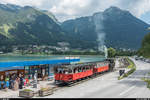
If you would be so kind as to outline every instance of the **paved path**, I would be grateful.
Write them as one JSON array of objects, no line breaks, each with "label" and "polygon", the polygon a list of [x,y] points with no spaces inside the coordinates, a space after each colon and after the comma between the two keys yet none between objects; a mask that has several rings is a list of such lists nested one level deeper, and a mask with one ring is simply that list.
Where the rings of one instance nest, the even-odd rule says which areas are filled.
[{"label": "paved path", "polygon": [[135,63],[137,67],[137,70],[127,78],[121,79],[123,80],[118,80],[117,78],[119,74],[119,72],[118,71],[104,75],[104,76],[96,78],[75,86],[66,88],[56,91],[55,92],[53,95],[45,97],[48,98],[149,98],[150,96],[150,90],[146,87],[146,83],[140,79],[146,75],[146,73],[150,72],[150,64],[142,62],[143,61],[136,61],[133,59],[132,59]]},{"label": "paved path", "polygon": [[[20,98],[19,95],[19,90],[15,91],[14,91],[10,89],[9,88],[7,92],[2,90],[0,90],[0,98]],[[28,87],[26,87],[26,89],[30,89],[36,91],[40,89],[41,87],[54,86],[53,83],[53,81],[40,81],[40,84],[38,84],[38,88],[36,89],[32,88],[32,86]]]},{"label": "paved path", "polygon": [[[150,98],[150,90],[146,87],[146,83],[141,80],[141,78],[145,76],[149,71],[150,73],[150,64],[142,62],[143,61],[136,61],[133,59],[132,59],[135,63],[137,67],[137,70],[131,75],[127,78],[121,79],[123,80],[118,80],[117,78],[119,74],[119,72],[118,71],[110,73],[107,74],[97,78],[93,79],[90,80],[72,87],[69,87],[58,90],[53,93],[55,94],[45,97],[46,98]],[[13,91],[9,90],[9,92],[0,91],[0,98],[17,98],[19,92],[17,91]],[[116,67],[120,67],[117,65],[119,64],[117,60],[116,62]],[[43,82],[42,85],[44,85]]]}]

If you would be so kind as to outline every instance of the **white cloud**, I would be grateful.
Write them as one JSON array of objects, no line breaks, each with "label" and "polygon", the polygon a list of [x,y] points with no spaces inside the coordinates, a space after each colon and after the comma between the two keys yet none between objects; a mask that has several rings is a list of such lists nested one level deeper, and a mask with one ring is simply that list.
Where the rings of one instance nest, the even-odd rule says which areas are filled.
[{"label": "white cloud", "polygon": [[123,9],[129,10],[132,14],[138,17],[139,17],[143,14],[149,11],[150,11],[150,0],[118,0],[121,2],[118,2],[119,7]]},{"label": "white cloud", "polygon": [[23,6],[28,5],[43,9],[44,9],[48,10],[55,14],[57,18],[62,21],[68,19],[83,16],[92,15],[94,12],[103,11],[107,8],[111,6],[116,6],[122,9],[124,9],[128,10],[134,15],[138,17],[139,17],[143,14],[149,11],[150,11],[150,0],[0,0],[0,3],[10,3],[19,5]]}]

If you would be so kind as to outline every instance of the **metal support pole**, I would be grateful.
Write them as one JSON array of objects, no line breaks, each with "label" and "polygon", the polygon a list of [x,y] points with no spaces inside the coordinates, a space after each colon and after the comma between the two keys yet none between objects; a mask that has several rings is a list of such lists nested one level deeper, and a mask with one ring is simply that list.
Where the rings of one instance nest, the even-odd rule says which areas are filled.
[{"label": "metal support pole", "polygon": [[49,63],[48,68],[48,76],[50,76],[50,69],[51,65]]}]

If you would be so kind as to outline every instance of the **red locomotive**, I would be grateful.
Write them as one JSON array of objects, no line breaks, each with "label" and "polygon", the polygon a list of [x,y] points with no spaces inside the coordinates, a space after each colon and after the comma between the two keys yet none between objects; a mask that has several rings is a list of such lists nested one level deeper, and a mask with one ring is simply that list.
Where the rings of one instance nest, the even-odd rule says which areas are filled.
[{"label": "red locomotive", "polygon": [[114,63],[113,65],[111,64],[115,62],[113,61],[114,62],[110,62],[110,60],[106,60],[108,61],[98,62],[92,62],[80,64],[68,65],[63,65],[54,67],[55,81],[57,85],[57,83],[59,84],[66,83],[68,84],[73,83],[80,80],[88,77],[92,77],[93,76],[104,72],[109,71],[113,69],[112,67],[114,67]]}]

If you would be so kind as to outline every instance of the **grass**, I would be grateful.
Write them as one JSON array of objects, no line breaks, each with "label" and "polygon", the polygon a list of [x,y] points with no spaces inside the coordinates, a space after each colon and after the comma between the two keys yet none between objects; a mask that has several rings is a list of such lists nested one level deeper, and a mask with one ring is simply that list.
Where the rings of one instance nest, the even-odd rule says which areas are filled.
[{"label": "grass", "polygon": [[147,83],[147,88],[149,88],[150,90],[150,79],[146,78],[142,78],[140,79]]},{"label": "grass", "polygon": [[33,90],[28,89],[24,89],[23,91],[24,91],[28,92]]},{"label": "grass", "polygon": [[129,76],[131,74],[136,70],[136,67],[133,61],[128,58],[126,58],[129,63],[129,66],[127,68],[131,70],[129,71],[123,75],[118,77],[118,80],[120,80],[124,78]]},{"label": "grass", "polygon": [[50,87],[44,87],[46,88],[43,87],[39,90],[43,91],[47,91],[51,89]]},{"label": "grass", "polygon": [[0,34],[2,34],[7,37],[10,38],[11,38],[11,33],[10,35],[9,30],[13,28],[13,26],[12,25],[2,24],[4,25],[0,26]]}]

